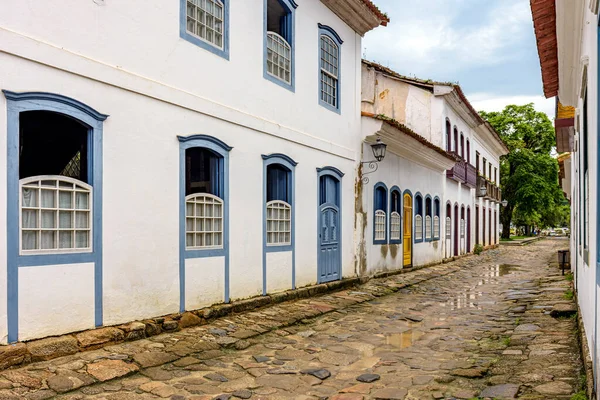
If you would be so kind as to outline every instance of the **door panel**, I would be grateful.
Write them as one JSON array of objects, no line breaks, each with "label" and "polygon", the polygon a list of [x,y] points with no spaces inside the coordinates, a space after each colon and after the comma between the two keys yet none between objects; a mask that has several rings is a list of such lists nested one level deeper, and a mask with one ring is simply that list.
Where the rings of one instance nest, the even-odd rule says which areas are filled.
[{"label": "door panel", "polygon": [[320,208],[320,222],[319,245],[320,252],[319,257],[319,282],[327,282],[340,279],[341,271],[340,237],[339,236],[339,209],[334,205],[330,203],[325,203]]},{"label": "door panel", "polygon": [[404,194],[404,205],[403,212],[404,210],[403,239],[403,266],[408,266],[412,265],[412,225],[413,227],[412,218],[412,197],[408,194]]}]

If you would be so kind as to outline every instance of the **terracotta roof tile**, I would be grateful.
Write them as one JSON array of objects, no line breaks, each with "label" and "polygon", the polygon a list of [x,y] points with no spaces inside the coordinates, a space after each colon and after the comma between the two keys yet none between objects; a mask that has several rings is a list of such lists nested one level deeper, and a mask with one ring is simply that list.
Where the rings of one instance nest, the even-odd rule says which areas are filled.
[{"label": "terracotta roof tile", "polygon": [[557,44],[556,27],[556,9],[555,0],[530,0],[535,34],[537,43],[538,53],[541,65],[544,94],[546,98],[555,97],[558,93],[559,85]]},{"label": "terracotta roof tile", "polygon": [[370,0],[362,0],[365,5],[380,19],[382,27],[383,26],[387,26],[387,25],[390,21],[389,17],[384,13]]}]

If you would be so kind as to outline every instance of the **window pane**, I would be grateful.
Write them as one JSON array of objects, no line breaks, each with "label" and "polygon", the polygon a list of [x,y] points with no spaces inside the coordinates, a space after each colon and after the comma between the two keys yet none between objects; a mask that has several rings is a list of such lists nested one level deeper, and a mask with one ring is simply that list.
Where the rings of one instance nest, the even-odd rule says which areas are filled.
[{"label": "window pane", "polygon": [[22,248],[25,250],[31,250],[39,248],[38,243],[38,232],[34,231],[23,231],[22,234]]},{"label": "window pane", "polygon": [[66,232],[62,231],[60,232],[59,233],[59,248],[72,248],[73,246],[72,242],[73,240],[73,232],[71,231]]},{"label": "window pane", "polygon": [[59,213],[59,228],[72,228],[72,218],[73,212],[68,212],[62,211],[60,212]]},{"label": "window pane", "polygon": [[42,231],[41,234],[41,239],[40,248],[43,249],[51,249],[56,248],[55,241],[55,236],[56,232],[54,231]]},{"label": "window pane", "polygon": [[35,189],[23,188],[22,195],[22,203],[23,207],[37,207],[38,205],[37,201],[38,189]]},{"label": "window pane", "polygon": [[75,224],[76,228],[89,228],[89,224],[88,217],[89,213],[85,212],[77,212],[75,215]]},{"label": "window pane", "polygon": [[23,210],[22,217],[22,227],[25,228],[37,228],[38,226],[38,211],[36,210]]},{"label": "window pane", "polygon": [[88,203],[88,199],[89,197],[88,193],[83,193],[77,192],[76,195],[76,208],[78,209],[82,209],[86,210],[89,209]]},{"label": "window pane", "polygon": [[72,205],[72,192],[60,191],[59,194],[59,208],[66,208],[68,209],[73,208]]},{"label": "window pane", "polygon": [[41,227],[44,228],[55,228],[56,226],[56,211],[42,211],[41,214]]},{"label": "window pane", "polygon": [[76,248],[85,248],[89,247],[89,235],[88,231],[77,231],[75,236],[76,240]]},{"label": "window pane", "polygon": [[41,193],[41,206],[44,208],[53,208],[56,206],[55,199],[55,193],[57,193],[53,190],[43,190],[42,188]]}]

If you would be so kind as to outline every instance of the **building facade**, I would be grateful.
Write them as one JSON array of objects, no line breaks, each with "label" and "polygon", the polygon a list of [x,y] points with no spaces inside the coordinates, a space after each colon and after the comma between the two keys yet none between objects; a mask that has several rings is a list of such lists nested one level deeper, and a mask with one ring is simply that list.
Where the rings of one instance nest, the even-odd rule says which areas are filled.
[{"label": "building facade", "polygon": [[[498,243],[499,205],[501,198],[499,187],[499,158],[509,151],[492,127],[482,119],[472,107],[458,85],[408,78],[374,62],[362,61],[362,129],[364,141],[360,150],[363,158],[359,175],[361,189],[357,206],[357,271],[372,272],[438,263],[444,259],[472,252],[475,245],[490,246]],[[370,147],[379,138],[388,145],[386,158],[376,165],[368,163],[372,158]]]},{"label": "building facade", "polygon": [[557,110],[555,122],[557,151],[561,154],[559,161],[562,187],[571,203],[570,262],[573,271],[578,304],[593,367],[594,386],[592,395],[596,398],[600,376],[598,369],[600,358],[599,335],[600,319],[598,310],[600,275],[599,229],[600,203],[598,199],[598,144],[598,116],[599,110],[598,93],[599,75],[598,52],[600,29],[598,19],[598,0],[531,0],[531,6],[542,72],[544,95],[549,98],[557,97]]},{"label": "building facade", "polygon": [[0,146],[8,157],[0,157],[0,203],[0,227],[8,239],[0,242],[0,287],[0,341],[6,343],[127,322],[342,278],[354,275],[354,179],[357,159],[356,144],[361,141],[360,92],[361,36],[388,20],[369,0],[264,0],[260,1],[186,0],[163,2],[62,1],[41,4],[32,0],[9,0],[0,4]]}]

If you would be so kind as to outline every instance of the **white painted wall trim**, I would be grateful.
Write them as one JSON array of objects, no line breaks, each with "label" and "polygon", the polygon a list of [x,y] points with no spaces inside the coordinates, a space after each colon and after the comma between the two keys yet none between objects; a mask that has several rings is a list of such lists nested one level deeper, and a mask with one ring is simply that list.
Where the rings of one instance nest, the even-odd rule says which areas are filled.
[{"label": "white painted wall trim", "polygon": [[[267,120],[196,95],[179,88],[167,85],[148,78],[102,62],[61,48],[34,38],[0,27],[0,52],[24,59],[128,91],[170,104],[197,112],[247,128],[346,159],[356,161],[357,153],[353,150],[319,138],[307,133],[283,126],[273,121]],[[7,87],[2,89],[15,89]]]}]

